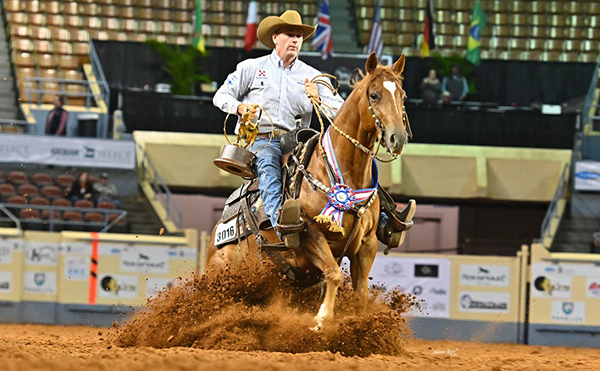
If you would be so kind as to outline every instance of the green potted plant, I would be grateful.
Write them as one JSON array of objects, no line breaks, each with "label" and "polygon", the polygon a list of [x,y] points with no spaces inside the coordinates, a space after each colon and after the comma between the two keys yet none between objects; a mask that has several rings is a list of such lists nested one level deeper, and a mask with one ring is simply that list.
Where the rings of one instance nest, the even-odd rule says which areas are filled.
[{"label": "green potted plant", "polygon": [[175,95],[195,95],[196,87],[198,83],[211,83],[211,78],[207,75],[202,73],[201,68],[201,62],[205,54],[193,47],[172,46],[152,39],[144,42],[150,46],[164,59],[165,65],[161,68],[169,75],[170,79],[167,83],[171,84],[171,93]]}]

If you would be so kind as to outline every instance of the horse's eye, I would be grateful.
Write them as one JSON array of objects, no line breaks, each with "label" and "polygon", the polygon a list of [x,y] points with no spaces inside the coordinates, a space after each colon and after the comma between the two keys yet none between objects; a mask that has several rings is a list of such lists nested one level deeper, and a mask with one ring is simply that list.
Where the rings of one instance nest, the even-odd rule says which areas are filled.
[{"label": "horse's eye", "polygon": [[372,100],[377,100],[379,97],[377,93],[372,93],[371,92],[370,97]]}]

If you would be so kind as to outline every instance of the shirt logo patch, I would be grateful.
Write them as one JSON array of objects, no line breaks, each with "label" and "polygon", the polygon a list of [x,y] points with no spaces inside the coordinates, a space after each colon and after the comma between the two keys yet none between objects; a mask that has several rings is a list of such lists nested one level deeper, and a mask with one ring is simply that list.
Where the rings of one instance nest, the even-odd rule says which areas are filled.
[{"label": "shirt logo patch", "polygon": [[261,78],[266,78],[266,71],[264,70],[258,70],[258,77]]}]

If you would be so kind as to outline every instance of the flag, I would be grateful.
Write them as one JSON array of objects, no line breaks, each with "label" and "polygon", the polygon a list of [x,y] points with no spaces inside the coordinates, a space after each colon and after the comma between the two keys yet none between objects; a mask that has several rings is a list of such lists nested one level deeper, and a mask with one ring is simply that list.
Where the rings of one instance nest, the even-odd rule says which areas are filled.
[{"label": "flag", "polygon": [[480,39],[482,31],[486,24],[486,17],[482,7],[479,1],[480,0],[476,0],[474,7],[471,21],[469,37],[468,42],[466,59],[472,63],[476,65],[480,65]]},{"label": "flag", "polygon": [[320,8],[315,21],[317,24],[317,28],[315,32],[315,35],[311,43],[312,49],[320,51],[322,59],[326,59],[330,57],[333,51],[332,44],[332,31],[330,21],[328,0],[322,0]]},{"label": "flag", "polygon": [[192,36],[192,42],[193,46],[201,52],[205,54],[205,48],[204,39],[202,33],[203,18],[202,7],[202,0],[196,0],[196,11],[194,23],[194,28]]},{"label": "flag", "polygon": [[423,39],[421,45],[421,57],[424,58],[429,56],[431,50],[435,49],[435,36],[432,13],[433,14],[432,0],[428,0],[425,18],[425,22],[423,34]]},{"label": "flag", "polygon": [[258,5],[256,0],[251,0],[248,9],[248,13],[246,23],[246,34],[244,39],[245,45],[245,49],[250,52],[257,39],[257,35],[258,15],[257,16],[258,9]]},{"label": "flag", "polygon": [[378,0],[375,7],[374,20],[369,42],[367,49],[367,54],[372,54],[370,53],[375,52],[378,58],[381,58],[383,51],[383,45],[382,32],[380,12],[380,0]]}]

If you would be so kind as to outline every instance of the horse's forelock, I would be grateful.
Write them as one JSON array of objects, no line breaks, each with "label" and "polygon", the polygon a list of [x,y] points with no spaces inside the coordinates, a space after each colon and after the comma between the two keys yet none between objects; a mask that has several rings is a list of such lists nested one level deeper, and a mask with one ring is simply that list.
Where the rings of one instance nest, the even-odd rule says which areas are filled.
[{"label": "horse's forelock", "polygon": [[357,69],[355,74],[351,78],[349,82],[349,86],[354,89],[363,87],[364,86],[370,84],[373,80],[381,75],[385,75],[392,81],[397,79],[401,86],[403,85],[403,76],[395,74],[389,66],[378,65],[376,69],[370,74],[365,74],[361,69]]}]

